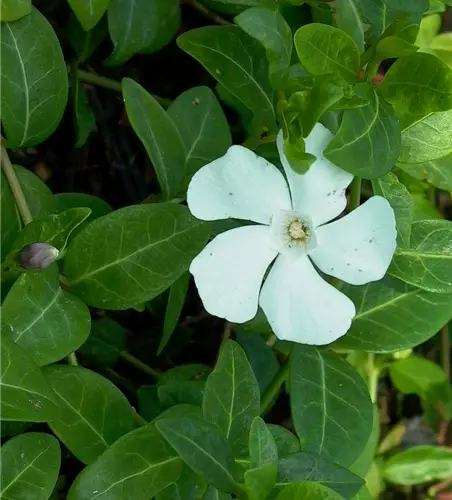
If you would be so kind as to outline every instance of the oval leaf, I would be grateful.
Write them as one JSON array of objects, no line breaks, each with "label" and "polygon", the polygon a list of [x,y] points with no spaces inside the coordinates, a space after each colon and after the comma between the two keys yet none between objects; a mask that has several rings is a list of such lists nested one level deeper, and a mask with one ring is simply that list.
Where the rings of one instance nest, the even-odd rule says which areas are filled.
[{"label": "oval leaf", "polygon": [[61,48],[55,33],[45,17],[34,8],[29,15],[13,23],[3,23],[1,33],[2,50],[1,67],[1,86],[2,124],[5,129],[10,147],[16,148],[39,144],[53,133],[60,121],[66,105],[68,92],[68,83],[67,72]]},{"label": "oval leaf", "polygon": [[260,417],[256,417],[252,423],[249,439],[249,444],[250,466],[253,468],[257,468],[264,464],[278,461],[278,450],[274,439],[270,430],[265,423]]},{"label": "oval leaf", "polygon": [[20,166],[14,165],[14,171],[19,181],[26,200],[31,213],[34,218],[49,214],[56,211],[56,201],[54,196],[46,184],[36,175],[27,169]]},{"label": "oval leaf", "polygon": [[413,177],[420,180],[425,180],[430,184],[438,188],[448,191],[452,191],[452,155],[449,154],[448,156],[435,160],[423,163],[415,164],[407,164],[402,163],[398,164],[399,167]]},{"label": "oval leaf", "polygon": [[88,31],[92,29],[100,20],[107,9],[110,0],[67,0],[70,6],[84,30]]},{"label": "oval leaf", "polygon": [[72,290],[87,303],[93,306],[108,309],[126,309],[140,303],[145,302],[158,295],[174,283],[188,268],[191,261],[204,246],[209,236],[210,230],[209,225],[193,218],[186,207],[170,203],[162,203],[127,207],[95,220],[87,225],[71,242],[66,253],[64,271]]},{"label": "oval leaf", "polygon": [[133,410],[125,397],[111,382],[94,372],[80,367],[54,365],[44,368],[44,373],[48,381],[57,395],[62,414],[57,418],[53,418],[50,422],[53,431],[76,457],[85,464],[91,463],[95,460],[121,436],[134,429]]}]

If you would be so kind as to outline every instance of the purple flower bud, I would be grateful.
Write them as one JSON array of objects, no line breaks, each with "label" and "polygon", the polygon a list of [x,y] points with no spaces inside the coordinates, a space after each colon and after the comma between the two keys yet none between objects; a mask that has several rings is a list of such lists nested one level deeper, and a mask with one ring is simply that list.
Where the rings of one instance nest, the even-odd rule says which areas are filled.
[{"label": "purple flower bud", "polygon": [[19,257],[20,265],[25,269],[32,270],[45,269],[49,267],[52,263],[56,261],[60,253],[58,249],[47,243],[34,243],[26,246],[20,251]]}]

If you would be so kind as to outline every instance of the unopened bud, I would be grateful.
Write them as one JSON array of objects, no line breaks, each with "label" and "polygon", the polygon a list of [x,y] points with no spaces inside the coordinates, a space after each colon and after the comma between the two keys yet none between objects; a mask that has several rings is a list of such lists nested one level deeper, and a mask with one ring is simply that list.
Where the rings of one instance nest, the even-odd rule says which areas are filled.
[{"label": "unopened bud", "polygon": [[19,257],[20,265],[25,269],[32,270],[45,269],[49,267],[52,263],[56,261],[60,253],[58,249],[47,243],[34,243],[26,246],[20,251]]}]

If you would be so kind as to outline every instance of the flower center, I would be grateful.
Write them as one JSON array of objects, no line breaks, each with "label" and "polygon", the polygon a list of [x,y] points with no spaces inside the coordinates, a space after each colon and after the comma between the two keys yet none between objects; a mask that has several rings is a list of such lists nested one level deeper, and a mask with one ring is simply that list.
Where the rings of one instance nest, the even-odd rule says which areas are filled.
[{"label": "flower center", "polygon": [[288,235],[292,240],[301,241],[307,240],[309,234],[309,230],[308,226],[303,223],[300,219],[296,219],[290,223],[288,227]]}]

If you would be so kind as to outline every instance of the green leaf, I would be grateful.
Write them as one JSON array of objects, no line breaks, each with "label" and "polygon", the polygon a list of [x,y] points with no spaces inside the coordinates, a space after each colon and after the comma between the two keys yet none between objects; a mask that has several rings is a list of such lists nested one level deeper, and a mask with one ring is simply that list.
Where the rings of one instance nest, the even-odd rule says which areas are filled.
[{"label": "green leaf", "polygon": [[385,102],[378,94],[375,89],[363,84],[357,92],[358,96],[368,98],[369,104],[355,109],[345,110],[339,130],[328,145],[325,151],[325,157],[337,166],[355,175],[369,179],[377,178],[389,172],[394,165],[399,155],[401,138],[400,133],[400,125],[392,107]]},{"label": "green leaf", "polygon": [[386,480],[396,484],[407,485],[412,485],[435,481],[448,480],[452,475],[452,450],[447,448],[431,446],[419,446],[405,451],[390,458],[383,466],[383,475]]},{"label": "green leaf", "polygon": [[266,424],[271,433],[274,439],[276,444],[279,457],[283,457],[292,453],[300,452],[300,443],[296,436],[284,427],[272,424]]},{"label": "green leaf", "polygon": [[127,114],[134,130],[144,145],[153,164],[163,194],[166,199],[177,196],[182,187],[182,182],[185,176],[185,165],[186,151],[180,135],[175,125],[165,111],[145,89],[131,79],[126,78],[122,80],[123,95]]},{"label": "green leaf", "polygon": [[81,367],[54,365],[43,369],[43,373],[57,395],[61,411],[60,417],[52,419],[49,423],[53,431],[65,445],[82,463],[89,464],[93,462],[121,436],[134,429],[133,410],[124,395],[109,381],[97,373]]},{"label": "green leaf", "polygon": [[438,58],[430,54],[424,53],[416,53],[398,59],[390,68],[385,75],[383,82],[379,87],[386,100],[397,107],[401,112],[422,115],[433,112],[446,111],[452,108],[452,70]]},{"label": "green leaf", "polygon": [[284,85],[285,78],[291,62],[293,45],[291,29],[279,11],[261,7],[252,7],[239,14],[234,20],[237,25],[249,35],[261,43],[265,49],[267,58],[269,65],[269,78],[274,88],[282,88]]},{"label": "green leaf", "polygon": [[365,447],[372,429],[373,409],[368,389],[360,375],[344,360],[335,354],[309,346],[295,345],[290,357],[290,392],[293,423],[301,442],[302,450],[314,452],[343,466],[349,466],[359,455]]},{"label": "green leaf", "polygon": [[232,141],[228,123],[221,107],[214,93],[208,87],[200,86],[188,90],[179,95],[168,109],[168,115],[172,119],[178,130],[185,148],[185,170],[183,187],[186,188],[193,175],[203,166],[225,154],[228,148],[232,145]]},{"label": "green leaf", "polygon": [[257,468],[264,464],[278,461],[278,451],[275,440],[273,437],[271,432],[265,423],[260,417],[256,417],[253,421],[251,427],[249,439],[249,446],[250,464],[252,468]]},{"label": "green leaf", "polygon": [[156,495],[156,500],[196,500],[197,488],[197,477],[188,467],[184,465],[180,475],[176,482],[173,483]]},{"label": "green leaf", "polygon": [[400,163],[398,166],[407,173],[413,177],[420,180],[425,180],[430,184],[440,189],[448,191],[452,191],[452,156],[450,153],[449,155],[439,159],[423,163],[415,164]]},{"label": "green leaf", "polygon": [[32,6],[31,0],[0,0],[0,17],[2,22],[9,21],[15,21],[29,14],[30,14]]},{"label": "green leaf", "polygon": [[360,65],[360,52],[358,47],[351,37],[343,31],[339,29],[325,24],[311,23],[298,29],[294,37],[294,41],[297,53],[301,63],[312,75],[337,74],[341,76],[346,80],[352,82],[357,82]]},{"label": "green leaf", "polygon": [[418,119],[405,128],[402,132],[402,146],[399,158],[399,163],[422,163],[438,159],[452,153],[452,136],[450,132],[452,125],[452,111],[437,113],[431,113]]},{"label": "green leaf", "polygon": [[209,486],[202,498],[202,500],[232,500],[232,496],[228,494],[223,492],[218,491],[217,489],[212,486]]},{"label": "green leaf", "polygon": [[235,455],[239,456],[246,453],[248,437],[253,419],[259,415],[260,396],[259,387],[251,367],[242,348],[232,340],[227,340],[222,346],[217,364],[214,370],[208,377],[206,382],[203,403],[204,418],[215,424],[223,431],[231,446]]},{"label": "green leaf", "polygon": [[337,0],[334,4],[334,14],[336,22],[338,28],[347,33],[354,41],[361,52],[364,52],[364,29],[361,17],[361,6],[359,0]]},{"label": "green leaf", "polygon": [[260,120],[270,129],[275,128],[275,112],[273,104],[273,91],[270,87],[268,76],[268,64],[262,46],[238,27],[234,26],[225,26],[219,27],[209,26],[189,31],[179,36],[177,42],[180,48],[200,62],[212,76],[236,98],[244,104]]},{"label": "green leaf", "polygon": [[180,417],[182,418],[166,418],[157,421],[155,425],[162,434],[192,470],[203,477],[212,485],[226,492],[233,492],[240,489],[233,478],[234,461],[231,448],[223,435],[216,426],[200,419]]},{"label": "green leaf", "polygon": [[327,460],[321,456],[308,452],[303,451],[288,456],[279,460],[278,465],[278,477],[276,486],[281,488],[293,483],[309,481],[317,482],[329,488],[338,493],[345,498],[351,498],[360,490],[364,483],[362,479],[341,466]]},{"label": "green leaf", "polygon": [[32,243],[41,242],[46,242],[57,248],[60,252],[65,249],[68,239],[72,232],[78,226],[90,215],[91,211],[89,208],[75,208],[53,215],[46,215],[38,218],[26,225],[15,240],[12,249],[13,252],[18,252],[25,246]]},{"label": "green leaf", "polygon": [[442,326],[452,319],[452,296],[448,294],[431,293],[408,285],[386,276],[383,280],[363,286],[357,286],[345,285],[340,288],[356,305],[357,312],[348,333],[335,344],[340,347],[371,352],[391,352],[411,348],[423,342],[438,332]]},{"label": "green leaf", "polygon": [[108,10],[108,29],[115,49],[107,61],[107,65],[119,66],[141,51],[154,52],[160,49],[170,41],[180,26],[180,13],[178,0],[135,0],[131,2],[127,0],[111,0]]},{"label": "green leaf", "polygon": [[159,386],[158,390],[158,394],[161,405],[164,408],[182,404],[190,404],[200,406],[202,405],[204,387],[205,383],[203,381],[191,380],[186,380],[182,381],[178,380],[173,380]]},{"label": "green leaf", "polygon": [[437,36],[431,41],[430,48],[431,52],[438,57],[450,67],[452,67],[452,38],[451,33],[447,32],[446,33],[442,33]]},{"label": "green leaf", "polygon": [[14,170],[22,189],[32,216],[35,218],[52,213],[56,211],[56,202],[54,196],[51,191],[43,181],[36,175],[30,171],[20,166],[14,165]]},{"label": "green leaf", "polygon": [[181,417],[186,418],[191,418],[197,420],[203,420],[202,409],[198,406],[187,404],[180,404],[167,409],[157,416],[154,420],[154,422],[164,419],[177,419]]},{"label": "green leaf", "polygon": [[201,364],[189,364],[185,365],[179,365],[172,368],[162,374],[159,380],[159,385],[172,381],[200,380],[205,381],[211,370],[208,366]]},{"label": "green leaf", "polygon": [[10,148],[15,148],[36,145],[43,141],[53,133],[60,121],[66,105],[68,90],[67,70],[58,40],[51,26],[43,15],[33,8],[30,14],[13,23],[3,23],[1,33],[2,50],[1,69],[1,79],[2,93],[1,97],[2,115],[2,124],[5,130]]},{"label": "green leaf", "polygon": [[1,320],[3,329],[9,333],[14,341],[25,350],[37,365],[42,366],[58,361],[77,349],[87,338],[90,332],[90,315],[87,306],[77,298],[60,288],[58,269],[55,265],[43,271],[31,273],[23,273],[16,281],[3,302]]},{"label": "green leaf", "polygon": [[245,483],[245,488],[248,494],[248,498],[251,500],[265,500],[273,489],[275,485],[277,476],[277,465],[275,461],[274,463],[267,463],[263,464],[257,468],[247,470],[244,475]]},{"label": "green leaf", "polygon": [[71,241],[66,253],[64,271],[73,292],[90,305],[106,309],[125,309],[147,301],[158,295],[170,286],[187,270],[192,259],[201,251],[208,239],[210,230],[209,225],[193,218],[186,207],[171,203],[157,203],[153,204],[126,207],[91,222]]},{"label": "green leaf", "polygon": [[5,176],[3,169],[1,172],[1,180],[0,207],[1,222],[0,226],[1,230],[1,262],[3,262],[5,258],[10,252],[12,245],[20,230],[21,226],[21,219],[11,190]]},{"label": "green leaf", "polygon": [[76,142],[75,147],[79,148],[83,146],[86,142],[95,125],[95,116],[89,104],[88,97],[79,80],[75,70],[72,76],[72,85],[71,89],[72,93],[74,125],[76,133]]},{"label": "green leaf", "polygon": [[415,43],[421,50],[429,52],[429,48],[432,41],[438,33],[440,29],[441,25],[441,16],[437,14],[431,14],[433,15],[428,15],[423,18],[420,24],[418,36],[417,37]]},{"label": "green leaf", "polygon": [[26,354],[9,336],[6,332],[2,332],[1,343],[1,376],[0,380],[1,394],[1,412],[2,420],[10,420],[36,422],[45,422],[58,416],[58,408],[55,402],[55,396],[43,375],[37,366]]},{"label": "green leaf", "polygon": [[440,366],[426,359],[412,355],[407,358],[398,360],[390,365],[389,370],[391,380],[397,389],[404,394],[415,394],[422,398],[426,397],[427,393],[433,386],[446,382],[447,378],[445,373]]},{"label": "green leaf", "polygon": [[68,40],[77,55],[77,61],[80,63],[85,61],[91,57],[94,52],[101,43],[108,36],[108,30],[106,18],[102,18],[100,22],[98,22],[94,28],[89,31],[84,30],[74,15],[70,17],[67,29]]},{"label": "green leaf", "polygon": [[79,352],[85,357],[91,361],[102,366],[109,367],[113,366],[117,361],[125,345],[126,335],[126,330],[117,322],[107,317],[103,317],[92,322],[90,335],[84,344],[79,348]]},{"label": "green leaf", "polygon": [[[102,199],[95,196],[83,193],[59,193],[54,196],[56,204],[56,211],[61,212],[73,208],[86,207],[92,209],[89,217],[82,223],[85,224],[95,219],[108,214],[113,211],[112,207]],[[78,231],[81,228],[77,228]]]},{"label": "green leaf", "polygon": [[415,221],[412,226],[411,248],[397,249],[388,273],[407,283],[429,291],[444,293],[452,293],[452,222],[444,220]]},{"label": "green leaf", "polygon": [[394,174],[389,173],[384,176],[372,181],[373,190],[375,195],[380,195],[387,199],[394,211],[396,220],[397,234],[397,242],[399,247],[410,247],[411,224],[414,216],[414,205],[410,194],[405,186],[398,179]]},{"label": "green leaf", "polygon": [[61,458],[60,446],[57,440],[52,436],[48,434],[32,432],[20,435],[11,439],[2,446],[0,451],[2,467],[1,472],[1,497],[7,500],[49,500],[58,478]]},{"label": "green leaf", "polygon": [[190,279],[190,273],[186,272],[171,286],[164,320],[163,331],[162,337],[160,341],[157,353],[159,355],[163,350],[167,344],[177,326],[179,319],[185,300]]},{"label": "green leaf", "polygon": [[70,6],[84,30],[89,31],[99,22],[107,9],[110,0],[67,0]]},{"label": "green leaf", "polygon": [[95,462],[84,469],[71,486],[68,496],[68,500],[130,500],[148,500],[178,479],[181,469],[181,461],[157,430],[154,425],[147,425],[123,436],[110,446]]},{"label": "green leaf", "polygon": [[139,413],[143,418],[149,422],[153,420],[160,414],[162,410],[160,406],[160,401],[158,395],[158,387],[154,385],[142,385],[137,392],[138,404],[138,409]]},{"label": "green leaf", "polygon": [[374,404],[373,409],[372,429],[365,447],[360,454],[350,466],[348,467],[350,471],[361,477],[366,477],[370,470],[377,450],[380,436],[380,427],[379,408]]},{"label": "green leaf", "polygon": [[300,483],[296,483],[286,486],[279,494],[275,500],[303,500],[307,499],[324,500],[343,500],[343,497],[324,485],[317,483],[307,481]]}]

